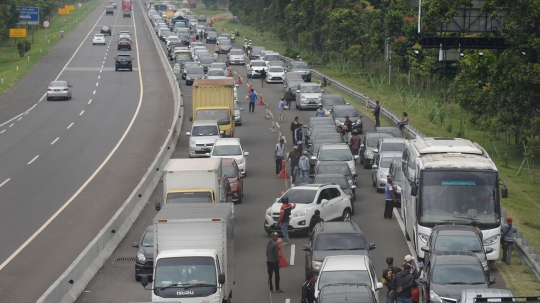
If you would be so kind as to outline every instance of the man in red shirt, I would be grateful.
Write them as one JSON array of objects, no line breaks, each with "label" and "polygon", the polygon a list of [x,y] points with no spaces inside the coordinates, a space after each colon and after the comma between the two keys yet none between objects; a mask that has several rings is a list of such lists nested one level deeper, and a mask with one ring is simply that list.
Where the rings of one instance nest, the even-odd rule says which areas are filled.
[{"label": "man in red shirt", "polygon": [[282,197],[280,202],[284,203],[280,209],[280,216],[278,220],[278,223],[280,223],[284,238],[283,239],[283,244],[281,245],[288,245],[289,243],[288,227],[290,220],[292,209],[295,209],[296,205],[295,203],[293,204],[289,204],[289,200],[288,197]]}]

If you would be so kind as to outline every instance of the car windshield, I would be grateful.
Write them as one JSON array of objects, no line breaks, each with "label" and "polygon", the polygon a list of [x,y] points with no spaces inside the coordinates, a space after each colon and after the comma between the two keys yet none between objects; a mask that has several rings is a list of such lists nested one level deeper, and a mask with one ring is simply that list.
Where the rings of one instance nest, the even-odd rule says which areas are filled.
[{"label": "car windshield", "polygon": [[280,56],[278,55],[266,55],[265,58],[266,61],[276,61],[280,60]]},{"label": "car windshield", "polygon": [[230,55],[239,55],[243,56],[243,51],[241,50],[231,50]]},{"label": "car windshield", "polygon": [[213,147],[212,156],[241,156],[242,154],[241,149],[239,145],[218,145]]},{"label": "car windshield", "polygon": [[393,161],[396,160],[401,160],[401,157],[383,157],[380,161],[379,167],[380,166],[382,168],[389,168]]},{"label": "car windshield", "polygon": [[193,68],[189,68],[187,73],[190,74],[204,74],[204,71],[202,67],[191,67]]},{"label": "car windshield", "polygon": [[[293,72],[287,74],[287,79],[290,80],[302,80],[297,83],[304,83],[303,79],[301,74]],[[292,85],[288,85],[291,86],[292,88]]]},{"label": "car windshield", "polygon": [[340,250],[366,250],[365,240],[360,233],[340,233],[336,234],[326,233],[321,233],[316,237],[314,250],[317,251]]},{"label": "car windshield", "polygon": [[277,72],[282,73],[283,71],[283,69],[279,67],[271,67],[270,69],[269,67],[269,72],[274,72],[279,73]]},{"label": "car windshield", "polygon": [[202,109],[203,110],[197,110],[196,116],[197,120],[217,120],[218,125],[227,125],[230,123],[229,112],[227,109],[210,109],[206,110]]},{"label": "car windshield", "polygon": [[192,136],[215,136],[220,134],[219,128],[215,125],[205,125],[203,126],[194,126],[192,130]]},{"label": "car windshield", "polygon": [[319,154],[319,160],[322,161],[351,161],[352,159],[352,155],[349,149],[336,149],[326,148],[328,149],[323,149]]},{"label": "car windshield", "polygon": [[340,165],[321,165],[318,167],[317,174],[341,174],[346,176],[350,176],[351,175],[349,167],[345,162],[344,164]]},{"label": "car windshield", "polygon": [[184,64],[184,68],[187,70],[192,67],[197,67],[198,65],[198,63],[196,62],[185,62]]},{"label": "car windshield", "polygon": [[98,38],[102,38],[105,36],[102,34],[97,34],[95,35],[94,36],[94,37]]},{"label": "car windshield", "polygon": [[144,247],[152,247],[153,245],[153,229],[148,229],[150,230],[147,230],[143,238],[141,245]]},{"label": "car windshield", "polygon": [[187,53],[181,53],[177,55],[176,58],[177,61],[187,61],[191,60],[191,54]]},{"label": "car windshield", "polygon": [[367,146],[370,147],[375,147],[380,139],[383,137],[379,136],[368,136],[367,139]]},{"label": "car windshield", "polygon": [[483,269],[479,266],[463,265],[459,265],[453,264],[451,265],[436,265],[433,270],[432,278],[432,282],[438,284],[467,284],[486,283],[485,276]]},{"label": "car windshield", "polygon": [[216,286],[216,273],[215,262],[212,257],[174,257],[170,258],[163,258],[158,260],[155,269],[154,285],[157,289],[175,284],[181,287],[196,284],[206,284],[212,286]]},{"label": "car windshield", "polygon": [[327,177],[317,178],[317,176],[313,182],[313,184],[334,184],[339,185],[342,189],[346,189],[349,188],[349,184],[347,180],[345,178],[341,177],[331,177],[325,178]]},{"label": "car windshield", "polygon": [[313,140],[314,140],[317,135],[321,133],[338,133],[335,127],[317,127],[313,128],[310,135],[310,139]]},{"label": "car windshield", "polygon": [[118,55],[118,59],[121,60],[129,60],[131,59],[130,55]]},{"label": "car windshield", "polygon": [[179,40],[189,40],[189,35],[181,34],[183,35],[180,35],[178,36]]},{"label": "car windshield", "polygon": [[252,61],[251,66],[266,66],[264,62],[253,62]]},{"label": "car windshield", "polygon": [[213,57],[209,56],[201,56],[203,57],[199,57],[199,60],[201,64],[210,64],[216,61],[215,60]]},{"label": "car windshield", "polygon": [[218,69],[220,70],[209,70],[207,74],[209,76],[225,76],[225,73],[223,69]]},{"label": "car windshield", "polygon": [[382,129],[378,128],[376,131],[380,133],[385,133],[390,135],[393,137],[402,138],[403,136],[402,132],[397,128],[386,128]]},{"label": "car windshield", "polygon": [[321,91],[320,87],[315,85],[310,85],[312,86],[305,86],[301,87],[301,92],[304,93],[321,93]]},{"label": "car windshield", "polygon": [[341,134],[337,133],[318,133],[314,138],[314,140],[325,139],[341,139]]},{"label": "car windshield", "polygon": [[309,69],[309,65],[305,62],[294,62],[296,63],[292,63],[291,66],[294,69]]},{"label": "car windshield", "polygon": [[207,35],[208,38],[215,38],[217,37],[217,33],[213,32],[209,32]]},{"label": "car windshield", "polygon": [[174,42],[179,41],[179,38],[176,36],[171,36],[168,38],[169,42]]},{"label": "car windshield", "polygon": [[212,194],[209,192],[180,192],[174,193],[167,193],[166,203],[212,203]]},{"label": "car windshield", "polygon": [[385,143],[383,142],[381,146],[381,151],[398,151],[400,152],[404,150],[405,148],[405,144],[403,143]]},{"label": "car windshield", "polygon": [[211,67],[214,68],[218,68],[225,69],[226,67],[225,63],[212,63]]},{"label": "car windshield", "polygon": [[[337,117],[342,118],[346,116],[348,116],[351,118],[355,117],[359,117],[359,114],[357,110],[352,108],[344,108],[340,109],[338,108],[334,108],[334,116]],[[351,120],[353,120],[352,118]]]},{"label": "car windshield", "polygon": [[63,87],[67,86],[66,83],[67,82],[61,81],[52,81],[49,85],[49,87]]},{"label": "car windshield", "polygon": [[321,125],[335,125],[335,123],[332,119],[322,118],[313,118],[308,122],[309,126],[309,128],[313,128],[314,126]]},{"label": "car windshield", "polygon": [[482,250],[481,244],[477,236],[458,236],[454,235],[450,236],[445,236],[439,235],[441,236],[437,236],[435,244],[435,251],[466,251],[481,252]]},{"label": "car windshield", "polygon": [[324,106],[325,105],[346,105],[346,103],[344,99],[340,98],[324,98],[322,102]]},{"label": "car windshield", "polygon": [[193,42],[190,44],[193,49],[195,46],[203,46],[202,42]]},{"label": "car windshield", "polygon": [[356,271],[322,271],[318,279],[318,289],[320,290],[323,286],[331,284],[337,284],[335,283],[344,284],[342,283],[353,284],[364,283],[371,286],[372,284],[368,271],[362,270]]},{"label": "car windshield", "polygon": [[222,173],[228,177],[229,178],[235,178],[237,177],[236,172],[234,168],[235,167],[229,166],[222,166]]},{"label": "car windshield", "polygon": [[313,203],[316,195],[317,194],[317,190],[311,189],[298,189],[294,188],[286,192],[283,196],[288,198],[290,203],[308,204]]},{"label": "car windshield", "polygon": [[220,45],[231,45],[231,44],[230,40],[222,39],[220,39]]}]

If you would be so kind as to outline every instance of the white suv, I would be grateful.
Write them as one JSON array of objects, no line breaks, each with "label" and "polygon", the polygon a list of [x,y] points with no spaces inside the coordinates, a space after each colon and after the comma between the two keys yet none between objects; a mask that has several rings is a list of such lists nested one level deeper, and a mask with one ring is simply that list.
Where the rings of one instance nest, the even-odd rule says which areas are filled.
[{"label": "white suv", "polygon": [[342,190],[339,185],[311,184],[305,184],[290,189],[280,198],[277,198],[274,204],[266,210],[264,226],[265,231],[269,234],[272,232],[281,232],[281,228],[278,221],[282,204],[280,199],[287,196],[290,204],[296,203],[296,207],[292,210],[289,225],[289,233],[308,233],[311,219],[314,215],[315,210],[319,210],[321,218],[327,221],[335,220],[350,221],[353,210],[351,202],[347,195]]},{"label": "white suv", "polygon": [[327,161],[345,161],[349,166],[351,173],[354,174],[356,173],[355,160],[358,159],[358,155],[353,156],[347,143],[325,143],[322,144],[316,157],[316,159],[311,158],[316,161],[316,165],[319,165],[320,162]]}]

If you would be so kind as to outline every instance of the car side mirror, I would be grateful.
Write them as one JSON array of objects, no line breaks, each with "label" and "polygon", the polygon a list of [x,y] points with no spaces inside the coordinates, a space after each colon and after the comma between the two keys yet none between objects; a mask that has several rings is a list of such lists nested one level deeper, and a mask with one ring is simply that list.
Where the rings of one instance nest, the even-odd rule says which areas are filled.
[{"label": "car side mirror", "polygon": [[495,250],[494,249],[490,247],[486,247],[488,248],[485,248],[485,253],[491,253]]},{"label": "car side mirror", "polygon": [[192,134],[190,132],[186,132],[186,136],[190,136]]},{"label": "car side mirror", "polygon": [[375,164],[373,164],[372,167],[373,170],[377,169],[379,167]]},{"label": "car side mirror", "polygon": [[490,282],[489,280],[490,285],[496,283],[496,278],[494,277],[490,277]]},{"label": "car side mirror", "polygon": [[378,153],[379,152],[378,149],[374,149],[373,152],[374,153]]},{"label": "car side mirror", "polygon": [[379,290],[383,288],[383,284],[381,282],[377,282],[376,286],[376,290]]},{"label": "car side mirror", "polygon": [[297,90],[296,93],[300,93],[300,90]]},{"label": "car side mirror", "polygon": [[193,121],[193,117],[191,117],[190,116],[189,121]]},{"label": "car side mirror", "polygon": [[311,252],[312,250],[310,245],[308,244],[304,244],[303,247],[303,251],[306,251]]},{"label": "car side mirror", "polygon": [[416,196],[417,194],[418,189],[418,185],[416,183],[413,183],[412,187],[411,185],[411,193],[410,191],[411,196]]},{"label": "car side mirror", "polygon": [[316,160],[316,157],[315,156],[311,156],[311,160]]},{"label": "car side mirror", "polygon": [[422,246],[421,249],[423,252],[429,253],[430,252],[429,247],[425,246]]},{"label": "car side mirror", "polygon": [[249,152],[244,152],[244,156],[249,156]]},{"label": "car side mirror", "polygon": [[146,288],[146,287],[149,283],[149,280],[147,275],[142,275],[141,278],[141,285]]},{"label": "car side mirror", "polygon": [[224,273],[220,273],[218,276],[218,283],[222,285],[225,284],[225,275]]},{"label": "car side mirror", "polygon": [[348,103],[346,103],[346,105],[351,105]]},{"label": "car side mirror", "polygon": [[161,207],[161,206],[160,202],[156,202],[155,205],[155,207],[156,211],[160,211]]},{"label": "car side mirror", "polygon": [[132,242],[131,245],[131,247],[139,247],[138,242]]},{"label": "car side mirror", "polygon": [[359,157],[358,155],[354,155],[354,158],[355,160],[360,158]]},{"label": "car side mirror", "polygon": [[365,146],[362,142],[360,145],[361,148],[364,148]]},{"label": "car side mirror", "polygon": [[501,190],[501,197],[504,198],[508,198],[508,189],[504,184]]},{"label": "car side mirror", "polygon": [[326,199],[322,199],[321,204],[322,205],[324,205],[328,203],[329,201]]},{"label": "car side mirror", "polygon": [[243,111],[243,108],[240,108],[240,111]]},{"label": "car side mirror", "polygon": [[353,177],[357,177],[359,175],[357,173],[353,173],[352,175]]},{"label": "car side mirror", "polygon": [[320,91],[324,93],[325,90],[323,89]]},{"label": "car side mirror", "polygon": [[420,283],[423,284],[427,284],[427,279],[425,277],[421,277],[419,280]]},{"label": "car side mirror", "polygon": [[351,185],[350,188],[352,189],[356,189],[356,185]]},{"label": "car side mirror", "polygon": [[374,243],[369,243],[369,249],[367,250],[372,250],[376,249],[376,244]]},{"label": "car side mirror", "polygon": [[220,135],[224,135],[225,133],[225,132],[221,130],[220,133]]}]

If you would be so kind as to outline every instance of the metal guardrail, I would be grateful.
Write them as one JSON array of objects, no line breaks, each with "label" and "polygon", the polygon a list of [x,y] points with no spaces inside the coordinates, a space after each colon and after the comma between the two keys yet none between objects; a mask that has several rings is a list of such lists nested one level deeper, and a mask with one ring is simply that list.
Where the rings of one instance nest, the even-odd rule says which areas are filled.
[{"label": "metal guardrail", "polygon": [[[368,104],[372,108],[376,106],[375,100],[366,95],[361,93],[342,83],[331,78],[326,76],[320,72],[312,69],[311,71],[313,75],[319,79],[326,78],[328,85],[337,90],[353,98],[358,102],[362,104]],[[392,122],[395,123],[401,122],[401,117],[393,112],[385,106],[381,105],[381,113],[383,117]],[[426,136],[413,126],[409,124],[404,127],[406,131],[410,137],[424,137]],[[281,55],[282,60],[288,63],[294,60],[292,59]]]},{"label": "metal guardrail", "polygon": [[536,282],[540,282],[540,255],[536,253],[536,248],[528,246],[528,240],[521,238],[521,232],[519,232],[515,239],[514,246],[517,254],[521,256],[522,260],[522,265],[528,267],[530,271],[534,274]]},{"label": "metal guardrail", "polygon": [[[169,134],[153,162],[147,172],[134,190],[116,213],[98,234],[64,272],[36,302],[40,303],[74,303],[95,275],[112,254],[129,230],[146,204],[161,178],[163,169],[173,152],[181,132],[181,128],[183,120],[183,102],[177,80],[167,59],[155,35],[150,35],[152,40],[158,51],[162,63],[166,71],[169,83],[173,92],[174,106],[174,115]],[[143,10],[143,17],[148,27],[152,29],[148,19],[145,14],[140,1],[133,1],[139,3],[139,7]]]}]

